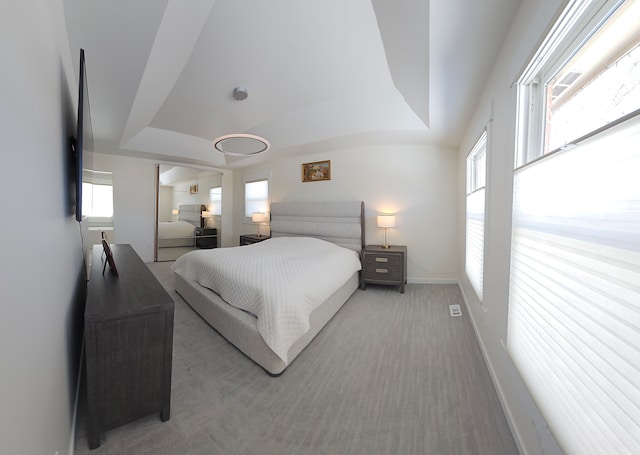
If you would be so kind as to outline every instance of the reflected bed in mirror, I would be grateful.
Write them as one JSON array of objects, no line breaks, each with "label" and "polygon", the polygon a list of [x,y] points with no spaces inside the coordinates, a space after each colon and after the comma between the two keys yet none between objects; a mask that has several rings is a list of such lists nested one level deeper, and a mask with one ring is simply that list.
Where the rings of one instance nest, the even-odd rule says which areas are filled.
[{"label": "reflected bed in mirror", "polygon": [[178,206],[178,212],[176,221],[158,221],[158,248],[181,247],[195,247],[196,227],[202,227],[202,220],[201,213],[206,210],[206,206],[199,204],[186,204]]},{"label": "reflected bed in mirror", "polygon": [[[219,195],[221,191],[222,173],[215,171],[180,167],[165,165],[157,165],[158,184],[157,188],[156,261],[173,261],[185,253],[195,249],[214,248],[219,246],[219,225],[221,221],[219,206]],[[192,190],[193,186],[199,189],[195,194]]]}]

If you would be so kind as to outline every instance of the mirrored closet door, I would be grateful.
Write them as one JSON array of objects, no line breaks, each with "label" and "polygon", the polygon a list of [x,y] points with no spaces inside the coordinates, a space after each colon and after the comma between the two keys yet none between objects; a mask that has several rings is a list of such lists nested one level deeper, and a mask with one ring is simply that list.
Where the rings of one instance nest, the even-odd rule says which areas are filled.
[{"label": "mirrored closet door", "polygon": [[222,173],[212,170],[158,164],[156,168],[156,200],[155,261],[174,261],[183,254],[191,250],[216,248],[220,246],[221,226]]}]

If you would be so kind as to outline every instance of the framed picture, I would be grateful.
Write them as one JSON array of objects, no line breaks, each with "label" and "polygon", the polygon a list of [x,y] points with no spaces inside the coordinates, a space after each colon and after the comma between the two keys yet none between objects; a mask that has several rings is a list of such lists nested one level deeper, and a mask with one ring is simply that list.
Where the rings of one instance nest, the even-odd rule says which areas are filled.
[{"label": "framed picture", "polygon": [[103,250],[106,257],[106,261],[103,267],[103,275],[104,275],[106,268],[108,262],[111,272],[118,276],[119,275],[116,266],[110,246],[107,240],[105,235],[102,239]]},{"label": "framed picture", "polygon": [[190,185],[190,193],[191,195],[196,194],[198,194],[198,185],[196,184],[194,185]]},{"label": "framed picture", "polygon": [[331,179],[331,168],[330,160],[322,161],[302,164],[302,182],[307,182],[329,180]]}]

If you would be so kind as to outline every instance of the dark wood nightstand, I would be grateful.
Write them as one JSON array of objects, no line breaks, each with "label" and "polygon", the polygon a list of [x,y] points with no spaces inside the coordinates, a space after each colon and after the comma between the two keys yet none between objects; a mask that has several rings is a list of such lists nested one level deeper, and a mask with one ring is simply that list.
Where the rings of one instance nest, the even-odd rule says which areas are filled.
[{"label": "dark wood nightstand", "polygon": [[399,285],[401,293],[404,293],[404,289],[407,279],[407,246],[391,246],[387,249],[377,245],[367,245],[363,251],[363,289],[367,283],[389,285]]},{"label": "dark wood nightstand", "polygon": [[252,244],[260,242],[270,238],[270,236],[260,236],[252,234],[248,235],[240,235],[239,240],[239,242],[240,246]]},{"label": "dark wood nightstand", "polygon": [[217,247],[217,228],[208,228],[196,227],[195,232],[196,240],[195,240],[197,248],[204,248],[209,249]]}]

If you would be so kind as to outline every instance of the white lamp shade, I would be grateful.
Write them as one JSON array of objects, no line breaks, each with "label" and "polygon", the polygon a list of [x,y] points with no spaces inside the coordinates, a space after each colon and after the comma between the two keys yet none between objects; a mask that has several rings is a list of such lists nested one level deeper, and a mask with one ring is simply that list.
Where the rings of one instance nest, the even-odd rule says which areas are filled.
[{"label": "white lamp shade", "polygon": [[378,215],[377,218],[377,227],[382,228],[394,228],[396,225],[396,217],[393,215]]},{"label": "white lamp shade", "polygon": [[172,212],[173,215],[178,215],[179,213],[179,211],[177,209],[173,209]]},{"label": "white lamp shade", "polygon": [[261,223],[266,221],[267,219],[266,213],[262,212],[254,212],[252,215],[251,220],[252,218],[252,222]]}]

